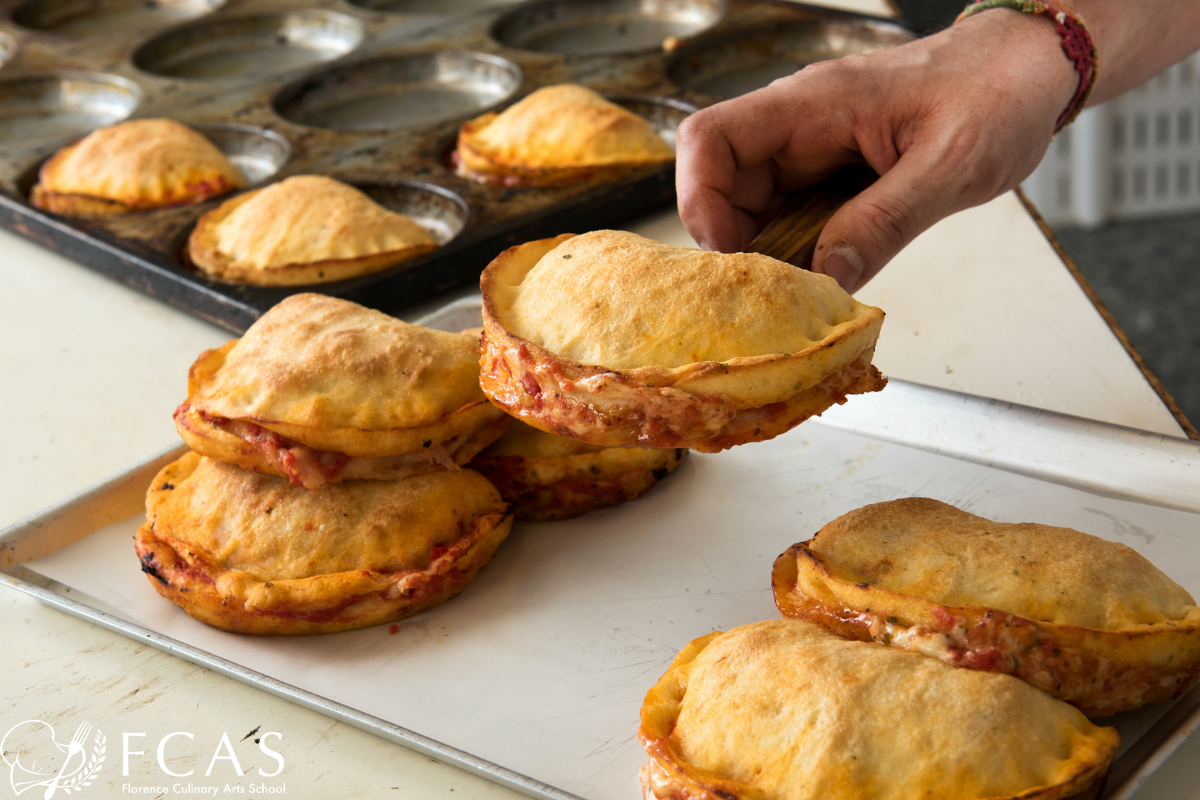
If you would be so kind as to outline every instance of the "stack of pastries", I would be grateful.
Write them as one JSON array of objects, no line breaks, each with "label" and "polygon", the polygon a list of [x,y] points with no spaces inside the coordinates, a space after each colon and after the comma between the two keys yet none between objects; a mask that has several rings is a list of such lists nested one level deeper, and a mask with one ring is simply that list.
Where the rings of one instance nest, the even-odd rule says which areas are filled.
[{"label": "stack of pastries", "polygon": [[159,472],[147,494],[147,520],[136,536],[137,555],[155,590],[199,620],[230,631],[263,634],[327,633],[393,621],[443,602],[464,589],[508,535],[514,517],[534,520],[563,518],[638,497],[679,464],[683,452],[579,445],[528,429],[502,438],[512,419],[485,398],[479,383],[479,329],[450,333],[411,324],[341,299],[302,293],[277,304],[238,339],[201,354],[188,373],[188,396],[175,412],[176,427],[191,451]]}]

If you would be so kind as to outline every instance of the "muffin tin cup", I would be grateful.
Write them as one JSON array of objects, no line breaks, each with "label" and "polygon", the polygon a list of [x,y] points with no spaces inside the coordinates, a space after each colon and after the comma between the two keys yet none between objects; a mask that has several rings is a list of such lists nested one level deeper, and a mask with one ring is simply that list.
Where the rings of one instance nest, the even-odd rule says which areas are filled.
[{"label": "muffin tin cup", "polygon": [[62,139],[84,134],[95,128],[113,124],[126,118],[137,108],[143,97],[143,92],[137,84],[118,76],[99,73],[62,72],[9,79],[0,78],[0,143],[23,143]]},{"label": "muffin tin cup", "polygon": [[14,23],[29,29],[76,37],[103,35],[119,35],[128,31],[183,22],[206,14],[221,6],[225,0],[95,0],[33,0],[16,7],[12,16]]},{"label": "muffin tin cup", "polygon": [[667,60],[666,73],[672,82],[684,89],[724,98],[738,96],[763,87],[775,80],[792,74],[810,64],[902,45],[917,38],[912,32],[893,24],[858,20],[826,21],[818,24],[811,20],[793,20],[788,22],[759,25],[707,40],[694,42],[678,49]]},{"label": "muffin tin cup", "polygon": [[665,42],[695,36],[716,25],[725,16],[726,8],[723,0],[598,0],[582,3],[571,0],[535,0],[505,14],[492,27],[492,37],[507,47],[535,52],[568,55],[616,54],[661,49]]},{"label": "muffin tin cup", "polygon": [[[436,8],[426,0],[315,0],[317,9],[298,0],[242,0],[215,8],[219,0],[160,0],[214,4],[214,10],[170,28],[163,19],[106,35],[64,35],[48,9],[86,20],[86,0],[40,0],[23,6],[47,31],[0,22],[0,51],[11,36],[11,60],[0,69],[0,223],[95,269],[233,331],[242,331],[279,300],[298,291],[315,290],[394,312],[452,287],[476,281],[482,268],[507,247],[537,238],[613,226],[675,200],[672,164],[638,168],[609,181],[541,187],[518,187],[478,183],[457,175],[447,157],[461,123],[489,110],[500,110],[540,87],[561,83],[584,84],[649,120],[669,142],[686,114],[720,99],[681,60],[742,31],[801,22],[816,29],[905,31],[904,26],[845,13],[755,0],[601,0],[597,2],[450,0]],[[59,218],[30,206],[27,198],[41,164],[63,145],[94,128],[130,117],[170,117],[204,132],[246,173],[252,188],[298,174],[330,175],[362,188],[385,205],[427,224],[443,245],[427,256],[360,278],[308,287],[268,288],[218,283],[189,268],[181,256],[188,235],[199,217],[226,198],[184,207],[92,218]],[[740,66],[737,46],[699,56],[708,63]],[[15,0],[0,0],[0,10],[18,8]]]},{"label": "muffin tin cup", "polygon": [[137,49],[132,56],[133,64],[142,71],[162,77],[207,80],[242,77],[260,78],[339,58],[359,46],[364,36],[364,25],[352,17],[335,12],[306,10],[287,13],[266,14],[206,21],[180,27],[154,38]]},{"label": "muffin tin cup", "polygon": [[340,131],[370,131],[415,128],[475,116],[513,96],[522,83],[523,75],[517,64],[493,55],[480,53],[433,52],[381,58],[319,72],[285,88],[274,100],[273,106],[278,115],[300,125]]}]

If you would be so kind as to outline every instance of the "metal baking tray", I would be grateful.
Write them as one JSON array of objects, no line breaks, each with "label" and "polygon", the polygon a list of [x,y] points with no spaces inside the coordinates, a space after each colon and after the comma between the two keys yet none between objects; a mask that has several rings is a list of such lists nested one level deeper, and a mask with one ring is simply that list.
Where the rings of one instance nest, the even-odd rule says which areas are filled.
[{"label": "metal baking tray", "polygon": [[[451,0],[0,0],[0,225],[186,311],[239,333],[287,294],[312,289],[392,312],[474,279],[503,248],[535,238],[607,227],[674,200],[674,165],[649,168],[600,184],[545,188],[517,188],[475,183],[455,176],[448,160],[459,124],[487,110],[500,108],[542,86],[565,82],[587,85],[651,120],[669,140],[686,115],[726,96],[742,93],[811,62],[903,43],[917,34],[904,22],[766,0],[533,0],[524,3]],[[184,262],[182,249],[197,218],[220,202],[87,220],[54,216],[26,202],[41,163],[60,147],[96,128],[130,117],[176,118],[208,135],[257,186],[295,174],[320,172],[358,186],[384,205],[426,223],[443,244],[428,256],[373,275],[310,287],[272,288],[240,286],[207,279]]]},{"label": "metal baking tray", "polygon": [[[396,625],[319,637],[243,637],[207,628],[158,596],[141,573],[129,539],[143,517],[143,494],[155,471],[181,452],[175,448],[0,533],[0,580],[57,608],[541,799],[637,797],[636,772],[644,758],[635,736],[641,698],[685,643],[708,632],[775,616],[769,577],[773,557],[841,513],[864,504],[902,496],[929,495],[997,520],[1032,520],[1075,527],[1132,545],[1197,596],[1200,586],[1200,444],[894,380],[884,392],[858,397],[777,439],[711,455],[692,453],[675,473],[637,501],[558,523],[518,524],[494,560],[459,598]],[[1124,742],[1109,779],[1107,798],[1127,799],[1200,723],[1199,686],[1174,702],[1114,716]],[[479,300],[466,298],[425,319],[429,325],[455,331],[479,323]]]}]

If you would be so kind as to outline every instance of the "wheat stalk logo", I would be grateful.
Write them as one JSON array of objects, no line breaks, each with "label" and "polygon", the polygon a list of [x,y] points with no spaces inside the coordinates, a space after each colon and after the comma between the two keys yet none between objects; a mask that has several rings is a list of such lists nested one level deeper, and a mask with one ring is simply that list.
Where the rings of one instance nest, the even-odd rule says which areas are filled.
[{"label": "wheat stalk logo", "polygon": [[[10,783],[17,796],[37,787],[45,787],[43,799],[50,800],[60,788],[68,795],[80,791],[91,783],[102,767],[106,754],[106,738],[98,729],[93,734],[93,726],[88,722],[80,723],[68,745],[61,744],[56,738],[52,726],[40,720],[30,720],[12,727],[0,742],[4,762],[10,767]],[[21,763],[19,750],[9,761],[9,749],[5,746],[14,732],[27,737],[42,728],[47,731],[52,745],[66,755],[62,765],[56,772],[38,767],[36,759],[27,764]],[[86,751],[89,738],[92,743],[90,758]],[[78,756],[78,764],[71,766]]]}]

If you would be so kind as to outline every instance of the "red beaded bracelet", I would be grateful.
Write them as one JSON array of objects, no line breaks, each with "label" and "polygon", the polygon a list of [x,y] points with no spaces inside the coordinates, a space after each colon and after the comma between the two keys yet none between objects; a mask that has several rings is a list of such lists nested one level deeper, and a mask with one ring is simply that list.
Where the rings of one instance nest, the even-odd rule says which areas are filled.
[{"label": "red beaded bracelet", "polygon": [[1049,16],[1055,22],[1055,29],[1061,40],[1064,53],[1071,62],[1079,76],[1078,84],[1074,95],[1056,122],[1055,133],[1073,121],[1082,110],[1098,75],[1098,60],[1095,44],[1081,19],[1069,11],[1062,8],[1051,0],[975,0],[959,14],[956,23],[977,12],[995,8],[1008,8],[1026,13]]}]

